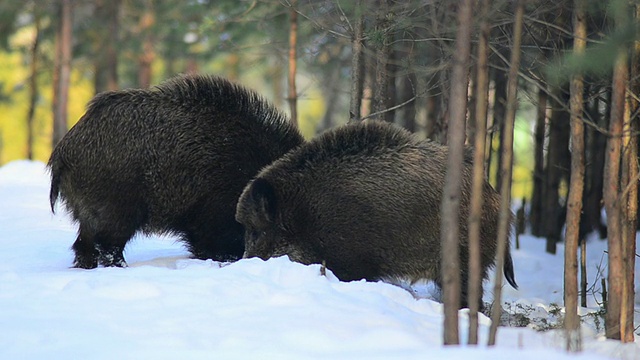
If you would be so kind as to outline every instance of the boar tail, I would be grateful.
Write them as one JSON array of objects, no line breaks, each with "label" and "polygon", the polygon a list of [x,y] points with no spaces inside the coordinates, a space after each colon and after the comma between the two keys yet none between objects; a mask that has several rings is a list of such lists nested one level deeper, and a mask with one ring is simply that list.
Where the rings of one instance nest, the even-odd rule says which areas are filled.
[{"label": "boar tail", "polygon": [[514,268],[512,259],[509,248],[507,247],[506,251],[504,264],[503,269],[505,277],[508,282],[514,289],[518,289],[518,286],[515,279]]},{"label": "boar tail", "polygon": [[60,181],[62,169],[62,162],[56,155],[55,151],[50,158],[48,165],[51,175],[51,185],[50,189],[49,198],[51,209],[52,212],[55,213],[55,205],[59,196],[60,192]]}]

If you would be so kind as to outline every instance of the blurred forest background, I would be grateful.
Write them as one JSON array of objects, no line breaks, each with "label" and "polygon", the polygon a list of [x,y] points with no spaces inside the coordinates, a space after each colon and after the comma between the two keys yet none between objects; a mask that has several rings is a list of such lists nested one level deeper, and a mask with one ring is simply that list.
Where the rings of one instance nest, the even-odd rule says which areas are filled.
[{"label": "blurred forest background", "polygon": [[[174,1],[146,0],[0,0],[0,165],[15,159],[47,160],[53,145],[80,117],[93,94],[107,90],[151,86],[181,72],[204,72],[223,76],[255,89],[288,113],[295,98],[298,125],[308,139],[322,130],[347,122],[350,117],[364,118],[376,115],[435,141],[446,142],[451,63],[455,43],[457,2],[452,0],[196,0]],[[574,1],[529,1],[525,2],[521,55],[518,73],[518,106],[514,138],[513,198],[531,204],[531,228],[534,234],[560,240],[570,173],[569,128],[569,74],[577,69],[585,73],[584,104],[586,170],[583,213],[593,228],[605,235],[600,219],[605,146],[610,112],[613,62],[618,48],[633,49],[637,30],[635,3],[626,1],[584,1],[586,12],[587,56],[572,56]],[[514,16],[513,1],[490,1],[486,15],[489,25],[489,100],[486,169],[491,182],[499,189],[501,132],[506,110],[507,78],[513,38]],[[468,118],[474,118],[477,32],[482,17],[475,8],[471,50]],[[629,101],[636,99],[637,63],[630,52],[630,77],[627,82]],[[353,86],[360,92],[358,112],[351,109]],[[293,94],[288,78],[292,60],[297,68]],[[475,134],[473,122],[467,121],[467,143]],[[627,119],[637,118],[635,107],[629,106]],[[614,23],[616,12],[623,20]]]},{"label": "blurred forest background", "polygon": [[[86,104],[95,93],[109,89],[143,87],[156,84],[176,74],[195,71],[216,74],[235,80],[260,92],[284,111],[289,111],[287,81],[290,21],[293,2],[289,0],[198,0],[176,1],[141,0],[69,0],[72,8],[70,74],[67,117],[68,128],[83,115]],[[444,131],[436,128],[435,118],[446,118],[447,72],[455,34],[455,1],[389,1],[383,10],[376,1],[362,4],[365,25],[364,44],[366,69],[363,100],[363,116],[371,112],[378,46],[382,42],[388,43],[389,73],[393,79],[387,91],[389,107],[410,101],[389,114],[389,118],[424,137],[443,138]],[[51,151],[53,122],[53,85],[56,54],[56,34],[61,21],[61,0],[0,0],[0,165],[15,159],[30,158],[46,161]],[[297,15],[297,82],[298,120],[304,135],[310,137],[322,130],[348,121],[351,77],[351,42],[357,17],[354,1],[300,1],[294,4]],[[532,189],[534,104],[528,97],[536,95],[535,85],[522,83],[530,92],[524,92],[516,128],[516,165],[514,177],[514,193],[516,197],[530,196]],[[505,54],[509,44],[508,33],[512,15],[507,1],[497,1],[491,16],[496,22],[494,46]],[[570,11],[550,1],[546,8],[535,10],[531,16],[558,17],[552,34],[539,34],[545,38],[570,34]],[[505,84],[504,70],[506,65],[499,56],[493,56],[495,71]],[[548,59],[527,65],[529,71],[540,69]]]}]

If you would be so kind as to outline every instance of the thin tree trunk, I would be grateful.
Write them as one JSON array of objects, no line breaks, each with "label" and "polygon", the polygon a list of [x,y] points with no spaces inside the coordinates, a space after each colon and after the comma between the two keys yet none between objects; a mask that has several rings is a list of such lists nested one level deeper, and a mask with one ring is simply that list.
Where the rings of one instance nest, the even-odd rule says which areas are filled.
[{"label": "thin tree trunk", "polygon": [[279,108],[283,107],[284,105],[285,92],[283,87],[285,82],[284,79],[284,73],[283,68],[280,63],[280,56],[274,48],[274,52],[270,55],[273,60],[270,64],[270,69],[269,73],[273,81],[271,81],[272,85],[272,89],[274,96],[274,105]]},{"label": "thin tree trunk", "polygon": [[[438,78],[437,90],[440,95],[436,97],[438,113],[437,111],[434,127],[434,136],[437,142],[447,145],[447,138],[450,114],[448,105],[450,101],[449,96],[451,90],[446,87],[451,85],[450,76],[450,70],[445,69],[438,72],[437,78]],[[444,58],[444,54],[440,55]],[[444,62],[444,59],[439,61]],[[443,47],[441,47],[442,52]]]},{"label": "thin tree trunk", "polygon": [[472,193],[468,226],[469,268],[468,292],[469,312],[469,333],[468,344],[478,345],[478,315],[482,283],[481,270],[480,235],[480,223],[482,214],[483,198],[483,189],[485,177],[484,170],[488,105],[489,78],[488,67],[488,44],[490,33],[490,26],[488,15],[490,0],[483,0],[480,4],[481,21],[479,41],[477,46],[476,85],[475,104],[474,109],[475,119],[470,119],[470,122],[475,121],[473,178]]},{"label": "thin tree trunk", "polygon": [[533,180],[534,181],[530,215],[531,234],[538,237],[544,234],[543,229],[545,228],[544,221],[545,217],[543,213],[543,204],[545,188],[544,153],[544,145],[546,118],[547,102],[547,95],[545,89],[540,88],[538,91],[537,116],[536,118],[535,133],[534,167]]},{"label": "thin tree trunk", "polygon": [[[446,87],[450,84],[450,70],[447,69],[450,55],[445,53],[448,46],[444,41],[437,40],[429,43],[426,56],[427,62],[440,69],[428,79],[428,110],[427,132],[429,138],[442,144],[447,144],[448,125],[449,113],[448,114],[449,92],[451,90]],[[446,16],[446,12],[447,7],[442,6],[443,2],[433,1],[428,3],[429,9],[429,22],[431,26],[430,32],[432,36],[439,37],[449,36],[449,33],[440,25],[443,22],[442,17]]]},{"label": "thin tree trunk", "polygon": [[361,110],[364,80],[364,42],[363,38],[364,28],[364,10],[362,6],[362,0],[357,0],[355,8],[355,14],[356,18],[354,32],[351,39],[352,43],[351,83],[350,117],[349,122],[359,121],[361,117]]},{"label": "thin tree trunk", "polygon": [[376,28],[380,41],[376,46],[376,60],[375,83],[373,98],[372,114],[378,114],[377,118],[381,120],[385,120],[387,115],[384,112],[387,108],[389,101],[389,87],[390,77],[388,64],[389,64],[391,53],[389,34],[389,23],[387,19],[390,4],[390,0],[379,0],[379,7],[377,11]]},{"label": "thin tree trunk", "polygon": [[[606,135],[597,130],[592,127],[587,127],[588,160],[586,162],[588,166],[585,173],[586,187],[585,200],[583,206],[583,212],[585,220],[585,225],[589,225],[589,227],[583,226],[585,235],[594,229],[598,230],[599,236],[602,239],[606,238],[606,226],[602,225],[601,215],[603,192],[603,180],[605,156],[606,140]],[[601,102],[596,96],[588,108],[590,117],[600,128],[608,128],[607,116],[602,116],[599,109]],[[591,93],[595,93],[598,89],[594,89]]]},{"label": "thin tree trunk", "polygon": [[150,87],[152,79],[152,64],[155,58],[154,39],[152,28],[156,20],[153,5],[153,0],[146,0],[144,9],[139,23],[140,31],[143,40],[142,47],[142,52],[139,57],[138,87],[142,88],[146,88]]},{"label": "thin tree trunk", "polygon": [[[567,351],[576,352],[581,351],[581,338],[579,329],[580,321],[578,315],[578,265],[577,256],[580,231],[580,220],[581,216],[585,166],[584,161],[584,135],[583,112],[583,97],[584,87],[582,74],[573,74],[570,85],[571,131],[571,176],[567,206],[564,263],[564,300],[566,313],[564,322],[567,339],[566,347]],[[575,0],[573,24],[574,30],[573,53],[578,56],[583,56],[586,46],[586,23],[584,5],[584,0]]]},{"label": "thin tree trunk", "polygon": [[[583,197],[582,216],[580,224],[581,231],[580,239],[585,239],[588,234],[597,226],[592,221],[593,215],[591,214],[593,207],[591,198],[594,193],[594,177],[598,175],[594,172],[595,150],[594,146],[596,138],[596,129],[588,125],[585,129],[585,175]],[[597,103],[597,98],[591,101],[586,107],[585,112],[593,122],[597,124],[598,114],[594,109],[594,103]],[[585,92],[585,99],[589,96],[590,91],[594,91],[594,87],[589,87]]]},{"label": "thin tree trunk", "polygon": [[588,284],[587,279],[586,253],[587,249],[586,248],[586,239],[583,238],[580,244],[580,248],[581,254],[580,259],[581,281],[580,279],[581,285],[581,307],[587,307],[587,288]]},{"label": "thin tree trunk", "polygon": [[[622,251],[622,200],[618,197],[620,193],[620,169],[623,122],[624,122],[625,94],[628,73],[626,50],[620,49],[616,57],[613,76],[611,107],[609,133],[607,144],[605,164],[604,195],[605,206],[607,213],[608,235],[608,293],[607,310],[605,320],[605,334],[608,339],[621,339],[621,303],[625,278]],[[616,26],[622,26],[618,22]]]},{"label": "thin tree trunk", "polygon": [[550,254],[556,254],[557,250],[557,243],[559,240],[555,235],[555,231],[553,231],[557,226],[557,215],[559,204],[560,170],[558,156],[559,148],[564,144],[561,140],[559,122],[565,120],[560,118],[558,112],[562,110],[557,110],[558,104],[552,100],[553,108],[549,123],[549,140],[545,173],[546,175],[543,212],[545,215],[543,233],[546,239],[546,246],[545,251]]},{"label": "thin tree trunk", "polygon": [[53,145],[55,146],[67,132],[67,109],[71,67],[72,51],[72,0],[58,0],[58,7],[59,14],[56,35],[56,54],[54,64],[54,79],[53,112],[54,125],[53,130]]},{"label": "thin tree trunk", "polygon": [[[444,345],[450,345],[459,344],[458,321],[458,310],[460,306],[460,295],[461,289],[459,249],[459,208],[461,192],[461,183],[465,135],[465,120],[467,104],[468,64],[470,55],[473,0],[462,0],[458,8],[458,28],[456,38],[456,48],[453,56],[450,101],[450,121],[448,135],[449,151],[447,161],[448,166],[445,178],[445,183],[441,208],[441,230],[443,282],[442,280],[444,311]],[[466,291],[468,279],[461,279]]]},{"label": "thin tree trunk", "polygon": [[27,159],[33,160],[34,132],[33,125],[39,92],[37,79],[38,69],[38,55],[41,32],[41,25],[39,13],[39,10],[34,8],[33,11],[34,16],[35,32],[34,38],[31,49],[31,59],[30,70],[29,89],[30,93],[29,98],[29,107],[27,117]]},{"label": "thin tree trunk", "polygon": [[[638,187],[637,183],[638,169],[637,158],[638,160],[638,140],[636,136],[632,136],[629,155],[629,162],[630,166],[629,181],[633,181],[637,184],[631,186],[632,190],[629,192],[627,222],[629,230],[628,235],[623,244],[624,268],[626,279],[623,295],[623,305],[621,308],[621,322],[623,325],[621,336],[623,342],[634,342],[634,333],[635,327],[634,322],[635,278],[636,236],[638,209]],[[639,129],[637,120],[633,122],[632,131],[637,134]]]},{"label": "thin tree trunk", "polygon": [[399,42],[395,57],[396,64],[395,64],[398,87],[397,95],[395,97],[397,104],[402,105],[395,111],[395,119],[398,124],[411,132],[415,132],[417,127],[416,121],[416,106],[417,108],[416,88],[419,86],[414,63],[415,53],[414,49],[415,45],[410,38],[405,37],[399,37]]},{"label": "thin tree trunk", "polygon": [[395,38],[394,34],[390,32],[388,36],[389,41],[388,50],[389,56],[387,60],[386,70],[387,78],[387,88],[386,103],[384,107],[387,110],[383,116],[384,120],[391,123],[395,123],[396,114],[397,110],[394,106],[398,103],[399,96],[397,86],[396,87],[397,74],[399,66],[397,66],[399,55],[400,57],[399,51],[397,47],[392,47],[391,43],[395,42]]},{"label": "thin tree trunk", "polygon": [[490,137],[488,169],[488,174],[496,174],[496,188],[501,189],[501,179],[498,177],[501,172],[501,159],[500,144],[497,151],[496,161],[494,163],[492,154],[493,150],[493,141],[496,136],[500,139],[499,143],[502,143],[502,134],[503,124],[505,120],[506,102],[507,93],[506,76],[502,71],[497,69],[493,72],[494,85],[493,116]]},{"label": "thin tree trunk", "polygon": [[109,30],[100,34],[99,44],[95,60],[95,76],[94,81],[95,89],[95,93],[111,90],[118,90],[118,77],[117,73],[118,61],[118,51],[117,51],[119,27],[119,11],[121,0],[103,0],[96,3],[94,17],[98,23],[107,28]]},{"label": "thin tree trunk", "polygon": [[371,115],[373,112],[373,104],[374,100],[373,98],[376,67],[376,60],[374,56],[366,56],[364,59],[364,65],[365,77],[363,83],[363,88],[361,108],[361,115],[360,120],[366,117]]},{"label": "thin tree trunk", "polygon": [[289,44],[289,52],[288,61],[289,65],[288,78],[288,99],[290,110],[292,123],[296,126],[298,126],[297,102],[296,76],[297,66],[297,39],[298,31],[297,8],[296,10],[297,0],[291,0],[290,13]]},{"label": "thin tree trunk", "polygon": [[638,162],[637,141],[637,120],[632,122],[630,116],[633,100],[627,95],[623,133],[623,144],[621,180],[621,188],[623,192],[619,198],[622,203],[622,216],[623,220],[622,237],[622,255],[624,280],[622,289],[620,322],[621,326],[621,341],[626,342],[633,342],[634,338],[633,332],[634,308],[634,264],[637,221]]},{"label": "thin tree trunk", "polygon": [[526,224],[526,197],[523,197],[520,206],[516,212],[515,225],[515,249],[520,249],[520,235],[525,234]]},{"label": "thin tree trunk", "polygon": [[[476,118],[476,105],[477,101],[476,98],[478,90],[477,78],[478,76],[477,61],[471,64],[470,73],[470,82],[468,88],[468,101],[469,103],[467,113],[468,111],[468,119],[469,119],[466,123],[466,137],[465,144],[471,144],[475,142],[476,124],[475,120]],[[471,51],[476,53],[479,51],[472,45]]]},{"label": "thin tree trunk", "polygon": [[[637,118],[633,119],[626,117],[629,125],[627,157],[628,176],[627,180],[629,192],[628,191],[626,222],[627,226],[627,235],[623,242],[624,270],[626,278],[622,301],[621,316],[622,331],[621,336],[623,342],[634,342],[634,336],[635,263],[636,245],[636,232],[638,224],[638,178],[639,174],[638,163],[638,136],[640,125]],[[635,41],[631,62],[631,82],[630,87],[635,95],[640,93],[640,45],[640,41]],[[634,97],[628,96],[629,104],[629,110],[626,114],[635,113],[640,109],[640,105]],[[635,22],[640,18],[640,5],[635,4]]]},{"label": "thin tree trunk", "polygon": [[[445,111],[442,107],[444,95],[444,84],[440,83],[441,75],[439,75],[445,70],[441,70],[423,77],[425,91],[426,95],[425,104],[425,129],[426,137],[431,140],[440,142],[440,138],[441,126],[440,121],[442,113]],[[424,43],[420,48],[421,49],[420,56],[425,59],[425,62],[435,67],[439,67],[441,63],[440,49],[438,41]],[[423,29],[422,36],[426,37],[428,32],[438,37],[439,32],[438,19],[437,13],[438,9],[436,2],[430,2],[427,6],[428,10],[425,9],[427,20],[431,26],[427,29]]]},{"label": "thin tree trunk", "polygon": [[[570,122],[569,113],[564,110],[564,105],[553,101],[553,112],[550,119],[549,144],[547,156],[547,170],[546,168],[547,182],[545,188],[545,203],[543,213],[546,215],[544,232],[547,239],[546,246],[546,251],[552,254],[556,254],[557,243],[561,240],[562,234],[562,227],[565,217],[564,209],[560,206],[560,187],[562,180],[566,178],[570,167],[570,156],[568,148],[570,132]],[[564,91],[558,88],[555,92],[558,98],[562,99],[564,103],[568,103],[569,99]]]},{"label": "thin tree trunk", "polygon": [[[513,35],[513,41],[507,87],[507,105],[504,125],[503,148],[503,153],[500,176],[502,179],[500,191],[501,201],[497,245],[496,268],[501,270],[504,264],[506,249],[508,243],[509,229],[512,215],[510,209],[510,198],[512,170],[514,125],[517,106],[517,85],[520,60],[521,43],[525,0],[518,0],[516,4]],[[496,271],[494,289],[494,300],[491,317],[492,321],[488,345],[495,345],[496,339],[497,327],[500,321],[501,310],[502,271]]]},{"label": "thin tree trunk", "polygon": [[317,133],[321,132],[332,127],[334,123],[333,118],[339,101],[339,97],[343,95],[336,85],[340,83],[340,79],[342,68],[337,60],[336,63],[332,67],[328,84],[325,84],[325,89],[323,89],[325,99],[327,99],[325,113],[322,120],[321,120],[316,129]]},{"label": "thin tree trunk", "polygon": [[442,112],[440,108],[441,103],[440,99],[442,96],[440,92],[441,86],[434,85],[427,90],[426,109],[426,113],[427,117],[425,127],[426,133],[426,137],[432,140],[437,141],[439,136],[438,115]]},{"label": "thin tree trunk", "polygon": [[407,104],[402,107],[402,117],[401,119],[403,127],[412,132],[416,132],[416,102],[415,98],[416,94],[415,88],[417,84],[417,80],[415,74],[411,69],[407,69],[407,74],[402,77],[402,96],[399,102]]},{"label": "thin tree trunk", "polygon": [[500,175],[502,172],[501,168],[502,164],[502,158],[504,155],[504,149],[503,151],[505,141],[504,138],[504,119],[498,124],[498,129],[497,131],[499,140],[497,146],[497,160],[495,163],[497,167],[496,170],[496,188],[499,189],[501,188],[501,182],[505,179],[502,179]]}]

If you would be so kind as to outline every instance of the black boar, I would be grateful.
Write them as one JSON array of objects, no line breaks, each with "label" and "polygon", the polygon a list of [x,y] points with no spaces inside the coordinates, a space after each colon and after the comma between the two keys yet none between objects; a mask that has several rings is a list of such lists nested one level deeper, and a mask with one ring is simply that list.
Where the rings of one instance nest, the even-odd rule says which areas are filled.
[{"label": "black boar", "polygon": [[194,256],[202,259],[233,260],[242,256],[244,249],[243,228],[234,218],[237,201],[244,187],[261,169],[304,141],[296,127],[280,112],[256,93],[218,77],[203,75],[184,75],[171,79],[156,87],[107,92],[96,95],[88,105],[86,113],[55,147],[48,163],[51,174],[50,204],[53,210],[59,196],[79,225],[78,237],[72,247],[75,253],[74,267],[93,268],[99,266],[126,266],[122,250],[135,232],[154,233],[170,233],[179,235]]},{"label": "black boar", "polygon": [[[236,219],[246,227],[244,257],[258,257],[265,259],[287,254],[291,260],[305,264],[326,262],[326,266],[342,281],[365,279],[370,281],[385,280],[394,283],[427,279],[441,285],[440,207],[446,169],[447,147],[428,141],[420,141],[403,129],[386,123],[364,122],[330,130],[284,156],[263,170],[244,190],[238,204]],[[500,196],[489,184],[484,183],[484,209],[481,222],[481,252],[482,276],[486,280],[489,268],[495,265]],[[467,225],[470,197],[472,162],[471,151],[465,156],[460,215],[461,302],[463,307],[467,306],[466,294],[468,274]],[[507,252],[504,272],[509,283],[516,288],[511,255]]]}]

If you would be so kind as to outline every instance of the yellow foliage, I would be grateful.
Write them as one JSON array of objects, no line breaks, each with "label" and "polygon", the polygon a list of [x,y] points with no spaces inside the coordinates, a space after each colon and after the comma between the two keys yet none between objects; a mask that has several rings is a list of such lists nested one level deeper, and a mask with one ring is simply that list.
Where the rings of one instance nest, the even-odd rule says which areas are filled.
[{"label": "yellow foliage", "polygon": [[[12,52],[0,52],[0,82],[2,86],[1,93],[4,101],[0,101],[0,137],[2,145],[0,149],[0,165],[14,160],[27,158],[27,116],[29,109],[29,76],[28,67],[23,65],[23,55],[17,51]],[[34,153],[34,160],[47,161],[51,151],[52,126],[52,105],[53,87],[50,74],[41,73],[38,77],[39,95],[37,99],[33,125],[34,137],[33,149]],[[73,67],[71,75],[71,85],[69,91],[68,116],[68,123],[70,127],[77,122],[84,112],[87,103],[93,95],[93,87],[91,79],[87,79],[85,71]]]},{"label": "yellow foliage", "polygon": [[[14,160],[27,158],[27,116],[29,109],[29,68],[25,64],[23,52],[15,50],[10,52],[0,52],[0,81],[2,98],[7,101],[0,101],[0,165]],[[36,110],[33,123],[34,137],[34,160],[47,161],[51,151],[52,126],[52,104],[53,90],[51,69],[41,69],[38,78],[39,95],[36,104]],[[72,67],[71,82],[69,90],[68,119],[69,128],[75,124],[84,113],[88,102],[94,94],[91,74],[80,66]],[[319,91],[310,85],[298,101],[299,129],[308,140],[315,134],[316,128],[324,113],[325,103]],[[254,88],[263,94],[273,92],[265,82],[256,80],[262,78],[256,71],[247,71],[239,81],[249,87]],[[164,72],[164,63],[157,60],[154,64],[154,83],[159,83]],[[226,76],[223,68],[213,67],[219,75]],[[282,111],[288,111],[285,102]]]},{"label": "yellow foliage", "polygon": [[21,65],[22,58],[19,53],[10,53],[0,52],[0,75],[1,95],[2,101],[0,101],[0,133],[1,137],[0,158],[0,164],[16,159],[21,159],[26,157],[26,122],[28,97],[26,86],[27,72],[27,68]]},{"label": "yellow foliage", "polygon": [[320,122],[325,111],[325,104],[324,99],[317,89],[310,89],[306,91],[306,96],[298,99],[298,122],[300,130],[305,138],[308,140],[312,138],[316,133],[317,126]]},{"label": "yellow foliage", "polygon": [[[517,115],[514,136],[513,152],[514,151],[511,194],[512,199],[530,198],[533,190],[533,180],[532,176],[533,160],[533,141],[530,130],[529,121],[525,118]],[[498,173],[496,174],[499,158],[497,152],[499,145],[499,135],[493,137],[491,167],[489,177],[492,184],[496,185]]]}]

